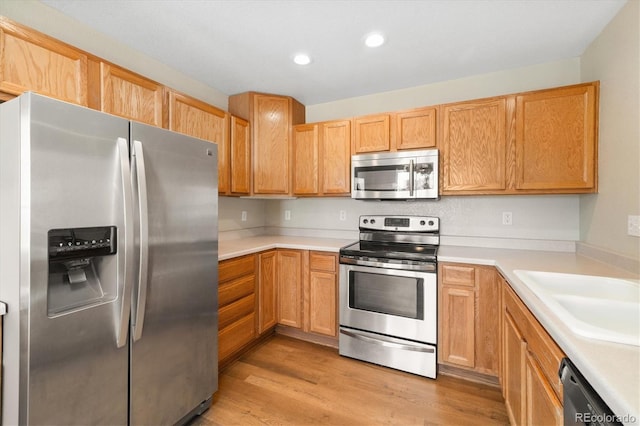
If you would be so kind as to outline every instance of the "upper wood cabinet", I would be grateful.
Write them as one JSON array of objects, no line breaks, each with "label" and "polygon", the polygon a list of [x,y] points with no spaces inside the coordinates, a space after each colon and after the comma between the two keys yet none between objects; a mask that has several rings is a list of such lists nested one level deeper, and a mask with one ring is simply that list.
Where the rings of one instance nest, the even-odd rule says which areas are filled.
[{"label": "upper wood cabinet", "polygon": [[105,62],[100,62],[100,109],[105,112],[162,128],[163,122],[163,102],[164,86],[143,77],[130,71]]},{"label": "upper wood cabinet", "polygon": [[338,121],[322,122],[320,128],[320,140],[322,172],[321,170],[322,194],[333,196],[340,195],[350,195],[351,187],[350,179],[351,167],[351,120],[336,120]]},{"label": "upper wood cabinet", "polygon": [[489,376],[498,377],[500,373],[500,320],[501,290],[497,270],[493,267],[441,262],[439,266],[439,348],[439,362],[458,367],[464,367]]},{"label": "upper wood cabinet", "polygon": [[318,195],[333,196],[350,194],[350,182],[351,122],[347,120],[340,120],[312,124],[298,125],[294,127],[293,160],[293,194],[298,195]]},{"label": "upper wood cabinet", "polygon": [[0,100],[7,100],[26,91],[33,91],[43,95],[85,106],[88,106],[88,94],[87,77],[88,57],[86,53],[36,31],[18,24],[0,15]]},{"label": "upper wood cabinet", "polygon": [[436,146],[436,119],[437,107],[428,107],[396,112],[394,115],[395,126],[394,143],[395,149],[399,150],[410,149],[424,149]]},{"label": "upper wood cabinet", "polygon": [[597,191],[597,143],[599,82],[588,83],[441,106],[439,145],[442,159],[441,191],[442,195],[493,194],[589,193]]},{"label": "upper wood cabinet", "polygon": [[564,190],[589,192],[596,189],[596,156],[597,108],[598,84],[586,84],[565,88],[546,90],[516,96],[516,168],[517,172],[516,189],[521,190]]},{"label": "upper wood cabinet", "polygon": [[443,194],[460,191],[502,191],[506,189],[506,151],[507,145],[506,122],[506,98],[495,98],[481,101],[475,101],[444,105],[441,108],[441,127],[442,171],[441,186]]},{"label": "upper wood cabinet", "polygon": [[352,150],[354,154],[371,152],[390,151],[390,114],[377,114],[367,116],[357,117],[353,119],[354,132],[353,145]]},{"label": "upper wood cabinet", "polygon": [[193,98],[170,90],[169,95],[169,129],[198,138],[216,143],[218,147],[218,191],[222,194],[228,193],[230,189],[230,180],[229,165],[230,161],[229,148],[229,114],[208,104]]},{"label": "upper wood cabinet", "polygon": [[251,142],[250,125],[248,121],[232,115],[231,117],[230,156],[230,181],[231,189],[230,191],[232,195],[244,195],[250,193],[251,177]]},{"label": "upper wood cabinet", "polygon": [[318,124],[295,125],[293,131],[294,138],[293,145],[293,193],[297,195],[318,195],[320,191],[320,146],[319,139]]},{"label": "upper wood cabinet", "polygon": [[252,92],[229,96],[229,112],[233,114],[248,120],[251,124],[253,169],[253,181],[252,194],[261,194],[288,195],[292,194],[291,176],[292,152],[291,154],[292,125],[304,123],[305,117],[304,106],[291,97],[263,94]]}]

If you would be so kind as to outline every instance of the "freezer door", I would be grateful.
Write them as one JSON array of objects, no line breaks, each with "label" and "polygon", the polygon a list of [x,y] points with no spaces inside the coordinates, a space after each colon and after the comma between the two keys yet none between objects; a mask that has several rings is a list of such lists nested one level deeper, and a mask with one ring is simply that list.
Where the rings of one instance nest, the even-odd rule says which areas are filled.
[{"label": "freezer door", "polygon": [[[2,279],[3,290],[15,296],[5,323],[3,424],[127,424],[128,359],[127,340],[130,295],[125,292],[125,265],[133,247],[133,233],[126,234],[127,217],[133,221],[133,211],[126,216],[125,189],[131,198],[127,143],[129,122],[102,113],[32,94],[20,96],[20,119],[11,125],[20,126],[14,137],[1,140],[1,144],[20,144],[19,166],[14,168],[19,174],[20,202],[4,204],[1,208],[21,213],[14,226],[20,229],[20,235],[12,250],[19,251],[20,271],[16,280]],[[92,240],[104,236],[102,246]]]},{"label": "freezer door", "polygon": [[210,399],[217,388],[217,270],[218,244],[217,213],[218,209],[217,186],[217,145],[164,130],[132,122],[131,137],[133,144],[133,172],[139,207],[136,214],[139,218],[137,232],[140,236],[140,282],[135,286],[132,315],[131,390],[131,424],[173,424]]}]

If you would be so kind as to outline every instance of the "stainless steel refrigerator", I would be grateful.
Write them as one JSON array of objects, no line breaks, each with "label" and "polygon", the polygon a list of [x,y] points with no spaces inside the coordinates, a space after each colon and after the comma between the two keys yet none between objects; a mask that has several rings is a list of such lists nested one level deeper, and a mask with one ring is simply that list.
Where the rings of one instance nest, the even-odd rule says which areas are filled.
[{"label": "stainless steel refrigerator", "polygon": [[217,145],[74,105],[29,93],[0,105],[0,299],[9,306],[3,329],[2,425],[23,424],[69,425],[73,424],[154,425],[179,423],[207,409],[217,388],[217,268],[218,244]]}]

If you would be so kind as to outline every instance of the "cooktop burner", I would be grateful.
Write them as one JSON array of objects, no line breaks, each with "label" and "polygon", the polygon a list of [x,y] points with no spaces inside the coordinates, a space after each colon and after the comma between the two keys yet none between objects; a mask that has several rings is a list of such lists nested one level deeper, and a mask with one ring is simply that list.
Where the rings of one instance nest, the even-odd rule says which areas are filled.
[{"label": "cooktop burner", "polygon": [[360,241],[345,247],[340,250],[341,254],[349,255],[368,256],[379,258],[388,258],[431,261],[436,260],[438,246],[434,245],[424,245],[400,243],[379,242],[371,241]]},{"label": "cooktop burner", "polygon": [[351,262],[358,261],[369,262],[374,259],[378,262],[398,261],[435,263],[437,259],[437,254],[439,243],[439,219],[435,217],[419,216],[361,216],[359,221],[360,241],[340,249],[340,255],[346,257],[345,262]]}]

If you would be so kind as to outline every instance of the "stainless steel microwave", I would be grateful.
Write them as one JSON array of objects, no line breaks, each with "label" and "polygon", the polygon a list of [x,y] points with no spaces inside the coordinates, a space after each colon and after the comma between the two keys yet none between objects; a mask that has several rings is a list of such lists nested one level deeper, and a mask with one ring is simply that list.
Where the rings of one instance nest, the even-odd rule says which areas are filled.
[{"label": "stainless steel microwave", "polygon": [[351,163],[352,199],[393,200],[438,199],[438,149],[408,151],[353,155]]}]

